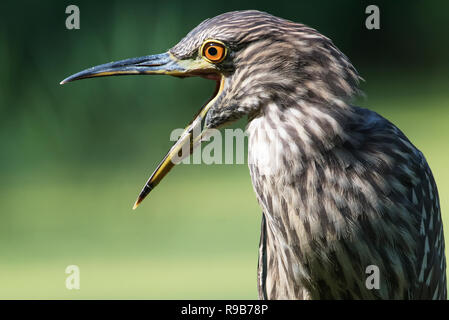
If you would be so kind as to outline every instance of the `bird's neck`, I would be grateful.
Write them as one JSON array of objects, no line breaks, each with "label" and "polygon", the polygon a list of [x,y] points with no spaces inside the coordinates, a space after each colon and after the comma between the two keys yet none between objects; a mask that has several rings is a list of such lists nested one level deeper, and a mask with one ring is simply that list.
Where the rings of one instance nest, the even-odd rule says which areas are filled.
[{"label": "bird's neck", "polygon": [[254,165],[266,175],[277,175],[281,173],[285,175],[292,174],[302,171],[302,167],[310,162],[324,162],[324,154],[335,147],[349,141],[353,142],[356,137],[348,135],[348,127],[357,120],[357,116],[354,112],[352,107],[343,102],[338,101],[332,105],[321,105],[306,100],[298,99],[295,103],[286,105],[281,102],[272,101],[261,108],[260,112],[250,118],[247,128],[249,139],[249,145],[248,162],[250,166]]},{"label": "bird's neck", "polygon": [[[295,293],[296,288],[306,288],[307,280],[312,276],[306,261],[320,261],[314,246],[318,242],[325,251],[325,243],[333,243],[343,232],[327,232],[334,226],[322,211],[323,195],[323,187],[326,182],[324,176],[334,180],[334,167],[341,165],[330,162],[328,154],[340,151],[345,154],[345,143],[355,138],[347,134],[355,116],[351,107],[346,105],[332,107],[299,101],[297,104],[284,105],[280,103],[271,102],[263,107],[260,113],[251,117],[247,127],[248,137],[248,162],[253,186],[259,203],[263,211],[266,223],[263,228],[263,238],[266,255],[266,291],[273,292],[273,288],[283,287],[278,296],[286,299],[299,296]],[[282,278],[279,272],[283,268],[292,268],[293,272],[287,277]],[[338,224],[339,230],[347,230],[346,222],[340,218]],[[312,293],[304,291],[303,298]],[[324,238],[323,243],[314,240]],[[282,285],[277,285],[275,281],[282,281]]]}]

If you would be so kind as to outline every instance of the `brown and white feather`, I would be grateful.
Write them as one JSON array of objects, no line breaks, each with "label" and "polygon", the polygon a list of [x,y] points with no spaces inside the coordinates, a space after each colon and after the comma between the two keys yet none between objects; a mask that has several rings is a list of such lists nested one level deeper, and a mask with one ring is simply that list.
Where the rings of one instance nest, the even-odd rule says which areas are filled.
[{"label": "brown and white feather", "polygon": [[[229,56],[215,68],[224,76],[224,88],[205,118],[207,128],[216,128],[247,115],[249,140],[248,162],[253,185],[263,213],[258,272],[259,297],[265,299],[446,299],[446,271],[443,229],[437,187],[425,158],[397,127],[373,111],[351,106],[351,98],[358,94],[359,75],[348,59],[329,39],[310,27],[254,10],[226,13],[205,21],[193,30],[170,51],[178,58],[196,57],[199,47],[207,38],[222,41],[229,49]],[[366,268],[374,264],[380,269],[380,288],[371,290],[365,286]]]}]

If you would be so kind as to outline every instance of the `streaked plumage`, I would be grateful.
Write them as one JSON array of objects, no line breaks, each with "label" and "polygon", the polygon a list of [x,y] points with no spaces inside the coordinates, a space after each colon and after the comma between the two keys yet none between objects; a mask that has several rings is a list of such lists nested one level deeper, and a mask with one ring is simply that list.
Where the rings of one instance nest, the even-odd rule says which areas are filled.
[{"label": "streaked plumage", "polygon": [[[261,117],[261,121],[249,123],[250,137],[249,152],[255,162],[250,167],[253,184],[264,212],[259,263],[259,296],[264,298],[301,299],[376,299],[446,299],[446,288],[444,242],[438,196],[432,174],[423,156],[396,127],[378,115],[365,109],[354,108],[355,115],[345,132],[355,139],[333,147],[319,156],[308,158],[294,151],[288,156],[271,153],[280,157],[268,161],[280,161],[282,165],[269,165],[268,173],[266,163],[259,167],[257,157],[252,151],[260,144],[262,148],[269,149],[282,141],[284,151],[290,144],[294,150],[301,138],[293,132],[282,139],[278,129],[270,128],[269,112]],[[368,290],[365,286],[365,268],[370,265],[377,265],[380,269],[380,290]],[[314,148],[301,141],[301,148]],[[277,166],[280,170],[270,171]]]},{"label": "streaked plumage", "polygon": [[[429,167],[423,155],[396,126],[374,112],[351,105],[351,99],[358,94],[359,76],[347,57],[327,38],[312,28],[257,11],[235,11],[202,22],[166,54],[129,59],[88,69],[68,78],[62,83],[89,77],[122,74],[168,74],[179,76],[200,75],[217,81],[217,92],[186,129],[182,137],[190,138],[193,125],[204,120],[206,129],[219,127],[248,115],[249,154],[248,161],[254,189],[263,212],[259,253],[258,286],[260,299],[446,299],[446,267],[443,230],[437,188]],[[147,182],[135,206],[152,190],[173,165],[168,162],[177,151],[176,146],[187,144],[180,139],[170,151]],[[205,62],[200,51],[206,41],[217,41],[228,54],[217,63]],[[366,268],[374,264],[380,269],[380,289],[370,289],[365,286]]]},{"label": "streaked plumage", "polygon": [[[349,105],[350,98],[357,93],[358,75],[348,59],[328,39],[311,28],[256,11],[228,13],[203,22],[170,51],[177,56],[187,55],[207,37],[231,43],[238,52],[229,66],[224,65],[222,70],[229,70],[232,85],[222,102],[222,107],[210,111],[206,120],[212,128],[248,114],[249,153],[248,159],[253,185],[264,213],[259,263],[259,297],[271,299],[375,298],[392,299],[442,299],[446,297],[445,258],[443,234],[437,189],[431,172],[424,157],[393,124],[373,112]],[[368,290],[365,286],[367,265],[377,265],[380,269],[380,290]]]}]

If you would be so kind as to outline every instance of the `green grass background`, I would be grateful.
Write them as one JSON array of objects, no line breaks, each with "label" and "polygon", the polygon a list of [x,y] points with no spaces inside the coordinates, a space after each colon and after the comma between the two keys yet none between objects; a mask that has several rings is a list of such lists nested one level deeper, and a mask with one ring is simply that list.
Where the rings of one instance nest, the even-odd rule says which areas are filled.
[{"label": "green grass background", "polygon": [[[173,170],[135,212],[131,208],[143,184],[170,146],[169,135],[172,129],[184,127],[213,90],[214,84],[202,79],[177,79],[165,77],[123,77],[86,80],[60,87],[59,81],[71,74],[93,65],[124,58],[165,51],[203,19],[230,10],[256,8],[290,19],[307,23],[329,36],[347,54],[366,80],[362,88],[368,96],[357,103],[377,111],[395,123],[426,156],[438,185],[447,239],[449,216],[449,151],[448,36],[442,33],[447,27],[448,3],[396,1],[381,2],[382,30],[369,32],[364,27],[364,3],[351,1],[281,2],[261,1],[210,3],[171,1],[96,2],[80,0],[81,30],[68,32],[64,26],[66,2],[8,1],[0,5],[0,298],[7,299],[171,299],[257,299],[256,274],[261,211],[256,201],[246,165],[180,165]],[[81,272],[81,290],[65,289],[65,267],[78,264]],[[244,127],[243,120],[235,126]]]}]

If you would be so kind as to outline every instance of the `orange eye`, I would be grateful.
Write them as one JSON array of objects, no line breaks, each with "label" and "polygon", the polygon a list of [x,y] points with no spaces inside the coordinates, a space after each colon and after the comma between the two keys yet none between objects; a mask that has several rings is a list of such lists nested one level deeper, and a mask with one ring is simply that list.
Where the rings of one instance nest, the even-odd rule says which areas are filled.
[{"label": "orange eye", "polygon": [[226,49],[224,45],[220,43],[216,42],[207,42],[203,47],[202,51],[202,55],[211,62],[216,63],[222,62],[226,55]]}]

